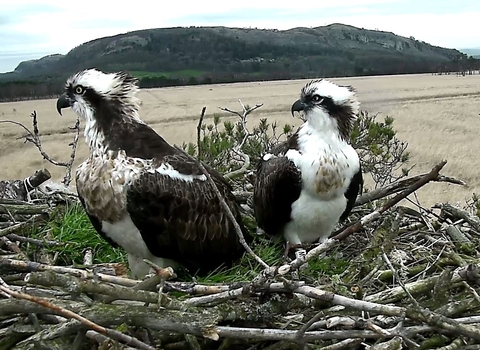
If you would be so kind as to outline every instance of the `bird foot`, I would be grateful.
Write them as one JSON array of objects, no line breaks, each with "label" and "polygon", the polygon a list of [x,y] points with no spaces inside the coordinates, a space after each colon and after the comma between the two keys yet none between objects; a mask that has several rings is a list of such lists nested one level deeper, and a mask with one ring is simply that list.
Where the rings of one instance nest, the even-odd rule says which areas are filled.
[{"label": "bird foot", "polygon": [[284,258],[287,260],[289,260],[289,255],[291,250],[296,249],[302,248],[304,246],[301,244],[291,244],[288,240],[286,243],[284,254]]},{"label": "bird foot", "polygon": [[[295,256],[297,259],[306,256],[306,250],[302,248],[301,249],[297,249],[295,252]],[[304,264],[299,267],[299,271],[304,270],[308,268],[308,262],[305,262]]]},{"label": "bird foot", "polygon": [[150,268],[148,273],[144,276],[142,280],[144,281],[149,279],[152,278],[157,275],[157,272],[152,268]]}]

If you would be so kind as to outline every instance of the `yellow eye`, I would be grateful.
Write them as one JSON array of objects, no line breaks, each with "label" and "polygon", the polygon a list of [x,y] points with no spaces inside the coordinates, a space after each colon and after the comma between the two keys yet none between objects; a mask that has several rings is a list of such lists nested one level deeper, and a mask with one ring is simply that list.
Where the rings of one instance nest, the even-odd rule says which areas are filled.
[{"label": "yellow eye", "polygon": [[321,102],[322,98],[318,95],[314,95],[311,100],[316,103]]},{"label": "yellow eye", "polygon": [[75,93],[78,94],[83,94],[84,90],[85,89],[81,86],[77,86],[75,89]]}]

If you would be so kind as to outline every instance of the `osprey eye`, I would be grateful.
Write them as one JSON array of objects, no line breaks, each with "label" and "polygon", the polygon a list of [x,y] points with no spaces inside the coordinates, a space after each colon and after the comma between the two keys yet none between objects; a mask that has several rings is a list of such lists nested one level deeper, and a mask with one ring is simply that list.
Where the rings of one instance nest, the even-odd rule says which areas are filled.
[{"label": "osprey eye", "polygon": [[75,89],[75,93],[78,94],[83,94],[84,90],[85,89],[81,86],[77,86]]},{"label": "osprey eye", "polygon": [[313,102],[317,103],[322,101],[323,100],[320,95],[316,95],[318,94],[314,95],[313,96],[311,100]]}]

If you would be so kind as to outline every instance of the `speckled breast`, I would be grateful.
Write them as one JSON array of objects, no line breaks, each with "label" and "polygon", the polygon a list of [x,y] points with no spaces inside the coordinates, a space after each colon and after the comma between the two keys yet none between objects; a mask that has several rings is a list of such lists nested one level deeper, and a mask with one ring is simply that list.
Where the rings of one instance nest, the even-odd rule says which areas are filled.
[{"label": "speckled breast", "polygon": [[126,204],[126,198],[125,187],[138,176],[145,165],[142,161],[136,162],[132,158],[127,158],[125,154],[121,152],[112,152],[110,151],[105,154],[95,155],[93,154],[77,168],[76,175],[77,189],[81,197],[83,197],[87,211],[100,219],[111,223],[121,219],[125,212]]},{"label": "speckled breast", "polygon": [[333,192],[345,186],[346,176],[345,170],[349,167],[346,159],[339,159],[337,155],[333,155],[331,156],[325,156],[321,157],[318,161],[318,167],[316,171],[315,178],[315,189],[316,193],[321,194],[325,194]]}]

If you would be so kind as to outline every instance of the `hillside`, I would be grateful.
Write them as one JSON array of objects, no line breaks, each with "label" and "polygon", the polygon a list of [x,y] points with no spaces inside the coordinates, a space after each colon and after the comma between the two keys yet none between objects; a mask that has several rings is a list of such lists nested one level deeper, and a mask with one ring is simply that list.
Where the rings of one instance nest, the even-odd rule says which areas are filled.
[{"label": "hillside", "polygon": [[[93,40],[73,49],[66,55],[51,55],[40,59],[20,63],[14,72],[0,74],[0,81],[15,81],[14,92],[8,91],[10,97],[21,95],[25,81],[32,85],[42,84],[44,94],[54,94],[61,86],[61,82],[70,74],[84,68],[95,67],[107,71],[127,70],[141,78],[141,86],[148,87],[204,83],[272,79],[416,73],[451,70],[467,56],[458,50],[436,47],[412,38],[406,38],[387,32],[368,30],[340,24],[333,24],[324,27],[308,28],[296,28],[284,31],[241,28],[213,27],[182,27],[141,30]],[[0,99],[9,98],[0,94]]]}]

